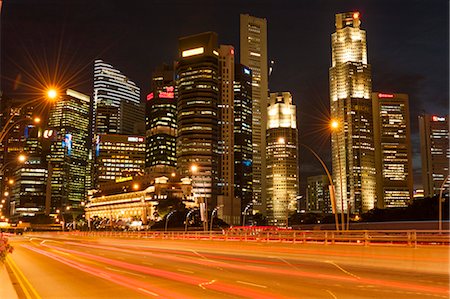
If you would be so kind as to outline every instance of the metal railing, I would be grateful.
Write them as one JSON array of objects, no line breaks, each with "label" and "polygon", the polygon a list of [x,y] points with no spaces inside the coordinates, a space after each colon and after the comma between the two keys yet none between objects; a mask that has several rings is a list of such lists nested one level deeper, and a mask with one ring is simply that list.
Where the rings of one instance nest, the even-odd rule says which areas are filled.
[{"label": "metal railing", "polygon": [[198,231],[189,232],[175,231],[163,232],[165,231],[93,231],[87,232],[81,231],[74,231],[69,233],[72,234],[90,237],[110,237],[133,238],[161,239],[180,240],[202,240],[225,241],[262,242],[294,243],[292,244],[312,243],[329,245],[334,244],[346,244],[367,246],[372,245],[400,245],[407,246],[428,245],[450,245],[450,231],[425,230],[363,230],[341,231],[301,231],[297,230],[263,231],[240,231],[227,230],[223,231],[214,231],[210,232]]}]

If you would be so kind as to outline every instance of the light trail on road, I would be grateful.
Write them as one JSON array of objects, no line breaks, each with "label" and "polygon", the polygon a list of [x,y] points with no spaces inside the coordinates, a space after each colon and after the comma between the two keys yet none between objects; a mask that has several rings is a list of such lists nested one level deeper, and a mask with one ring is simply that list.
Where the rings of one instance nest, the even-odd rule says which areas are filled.
[{"label": "light trail on road", "polygon": [[[11,256],[43,299],[52,298],[61,298],[60,293],[55,293],[38,280],[59,280],[59,292],[70,290],[63,298],[223,298],[353,298],[393,297],[405,299],[418,298],[449,298],[448,273],[424,273],[420,267],[413,271],[400,271],[396,268],[386,272],[382,268],[360,265],[365,252],[347,252],[349,247],[324,247],[314,258],[312,246],[294,245],[255,244],[249,245],[202,241],[136,240],[93,238],[80,238],[57,234],[12,240],[17,251]],[[367,249],[367,256],[376,258],[378,250],[386,259],[379,261],[382,266],[394,262],[390,257],[399,256],[398,252],[377,249]],[[35,267],[31,271],[26,268],[30,262],[49,264],[53,267]],[[437,255],[425,257],[429,259],[448,261],[448,257]],[[424,262],[420,251],[415,251],[418,258],[414,263]],[[405,260],[398,259],[398,263],[408,263],[412,256],[405,256]],[[104,287],[90,289],[93,282]],[[78,278],[74,282],[70,277]]]}]

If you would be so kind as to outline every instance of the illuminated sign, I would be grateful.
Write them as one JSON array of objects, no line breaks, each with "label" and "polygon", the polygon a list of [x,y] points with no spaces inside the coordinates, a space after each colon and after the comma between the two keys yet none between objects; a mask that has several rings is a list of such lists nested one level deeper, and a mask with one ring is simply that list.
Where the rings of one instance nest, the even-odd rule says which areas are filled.
[{"label": "illuminated sign", "polygon": [[148,94],[147,97],[147,101],[153,99],[154,97],[153,91],[152,93]]},{"label": "illuminated sign", "polygon": [[133,177],[119,177],[121,178],[116,178],[115,181],[117,183],[122,182],[129,181],[133,179]]},{"label": "illuminated sign", "polygon": [[172,86],[168,86],[164,88],[166,90],[164,91],[159,92],[159,98],[166,98],[173,99],[174,97],[174,87]]},{"label": "illuminated sign", "polygon": [[378,97],[381,98],[394,98],[394,95],[392,94],[378,93]]},{"label": "illuminated sign", "polygon": [[204,52],[204,47],[197,47],[199,48],[195,48],[183,51],[182,53],[182,57],[188,57],[196,55],[203,54]]},{"label": "illuminated sign", "polygon": [[245,68],[244,67],[244,72],[246,75],[250,75],[251,73],[251,71],[249,69]]},{"label": "illuminated sign", "polygon": [[432,121],[437,122],[443,122],[445,121],[445,117],[432,116]]},{"label": "illuminated sign", "polygon": [[67,150],[67,153],[70,157],[71,153],[72,147],[72,134],[65,134],[65,137],[62,143],[62,147],[65,148],[66,146]]},{"label": "illuminated sign", "polygon": [[53,130],[45,130],[43,134],[43,137],[47,139],[53,136]]},{"label": "illuminated sign", "polygon": [[143,142],[144,140],[144,138],[142,137],[128,137],[128,141],[131,142]]}]

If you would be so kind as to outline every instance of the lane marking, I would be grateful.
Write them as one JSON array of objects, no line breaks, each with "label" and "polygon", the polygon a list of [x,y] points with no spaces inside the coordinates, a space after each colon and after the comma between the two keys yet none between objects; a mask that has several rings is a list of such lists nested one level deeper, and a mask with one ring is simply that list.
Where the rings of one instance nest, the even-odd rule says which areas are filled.
[{"label": "lane marking", "polygon": [[332,261],[324,261],[327,263],[331,264],[335,266],[343,272],[349,275],[358,279],[362,279],[360,277],[349,272],[344,269]]},{"label": "lane marking", "polygon": [[[10,256],[6,256],[6,261],[16,277],[19,283],[27,298],[33,298],[42,299],[42,298],[37,292],[14,261]],[[32,295],[29,293],[27,289],[31,291]]]},{"label": "lane marking", "polygon": [[139,274],[127,271],[121,270],[116,269],[108,267],[105,267],[105,269],[106,269],[117,272],[129,274],[137,276],[144,278],[146,278],[146,276],[144,275]]},{"label": "lane marking", "polygon": [[217,281],[215,280],[211,280],[211,281],[198,284],[198,286],[205,290],[206,290],[205,286],[207,285],[211,285],[213,283]]},{"label": "lane marking", "polygon": [[210,260],[209,259],[195,251],[196,250],[191,250],[193,253],[206,260]]},{"label": "lane marking", "polygon": [[155,293],[148,290],[142,288],[138,288],[138,290],[139,290],[154,296],[157,297],[159,297],[159,295]]},{"label": "lane marking", "polygon": [[263,285],[256,284],[248,282],[240,281],[235,281],[238,283],[247,285],[261,288],[267,288],[267,286]]},{"label": "lane marking", "polygon": [[300,269],[291,263],[284,259],[280,257],[277,258],[279,259],[292,267],[298,270],[300,270]]},{"label": "lane marking", "polygon": [[337,299],[337,297],[329,290],[324,290],[327,292],[335,299]]},{"label": "lane marking", "polygon": [[192,274],[195,272],[191,271],[182,269],[178,269],[176,270],[182,272]]}]

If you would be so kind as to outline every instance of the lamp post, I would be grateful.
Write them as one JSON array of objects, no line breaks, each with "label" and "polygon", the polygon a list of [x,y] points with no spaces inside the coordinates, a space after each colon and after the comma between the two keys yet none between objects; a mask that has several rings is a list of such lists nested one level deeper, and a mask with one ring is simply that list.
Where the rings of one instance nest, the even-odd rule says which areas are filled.
[{"label": "lamp post", "polygon": [[438,225],[439,233],[443,232],[442,231],[442,196],[444,188],[445,183],[449,180],[450,176],[450,175],[447,175],[445,179],[441,185],[440,189],[439,198],[439,202],[438,206],[439,206],[438,212],[439,214],[438,221]]},{"label": "lamp post", "polygon": [[[202,182],[201,186],[203,191],[202,192],[203,194],[202,201],[200,204],[200,213],[203,223],[204,231],[207,231],[208,229],[208,209],[207,200],[204,182],[202,180]],[[190,168],[191,172],[194,174],[198,172],[198,167],[196,164],[192,164]],[[202,208],[203,206],[203,210]]]},{"label": "lamp post", "polygon": [[246,224],[246,217],[248,209],[254,204],[250,202],[251,203],[248,203],[244,210],[243,215],[243,226],[247,225]]},{"label": "lamp post", "polygon": [[210,224],[210,234],[212,234],[212,230],[214,215],[219,209],[223,207],[223,205],[221,205],[216,207],[215,207],[212,212]]},{"label": "lamp post", "polygon": [[338,130],[340,127],[340,123],[336,120],[332,120],[331,123],[331,128],[333,132],[335,132],[336,136],[336,140],[338,156],[339,179],[340,185],[340,192],[341,212],[341,218],[342,230],[345,230],[344,213],[344,209],[343,188],[342,178],[341,159],[340,154],[339,137]]},{"label": "lamp post", "polygon": [[170,216],[172,216],[176,210],[174,210],[170,212],[166,217],[165,228],[165,232],[167,232],[168,223]]},{"label": "lamp post", "polygon": [[196,210],[194,209],[193,209],[189,211],[186,216],[185,223],[185,232],[187,232],[188,224],[189,216]]},{"label": "lamp post", "polygon": [[317,159],[321,164],[325,171],[328,178],[330,184],[329,186],[330,194],[330,198],[332,206],[332,210],[334,215],[335,221],[335,226],[337,231],[339,231],[339,225],[336,206],[337,207],[336,203],[335,190],[333,183],[332,177],[326,165],[322,159],[320,157],[313,149],[306,145],[301,143],[299,143],[299,145],[304,147],[310,151]]}]

